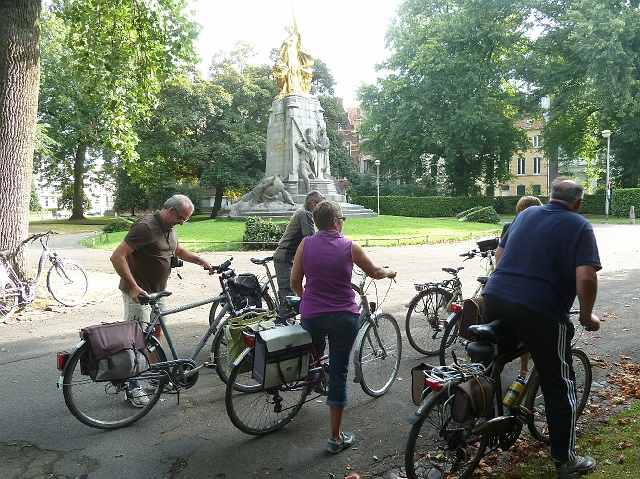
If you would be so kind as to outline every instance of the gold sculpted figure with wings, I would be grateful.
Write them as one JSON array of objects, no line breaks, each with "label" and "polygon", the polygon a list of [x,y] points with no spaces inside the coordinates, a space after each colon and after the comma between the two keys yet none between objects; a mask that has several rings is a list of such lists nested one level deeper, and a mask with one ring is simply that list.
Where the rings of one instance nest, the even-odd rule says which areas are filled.
[{"label": "gold sculpted figure with wings", "polygon": [[305,96],[309,96],[314,62],[313,57],[306,52],[302,44],[300,34],[294,17],[293,26],[285,27],[289,35],[282,44],[280,49],[279,56],[272,70],[276,84],[280,90],[279,99],[291,94]]}]

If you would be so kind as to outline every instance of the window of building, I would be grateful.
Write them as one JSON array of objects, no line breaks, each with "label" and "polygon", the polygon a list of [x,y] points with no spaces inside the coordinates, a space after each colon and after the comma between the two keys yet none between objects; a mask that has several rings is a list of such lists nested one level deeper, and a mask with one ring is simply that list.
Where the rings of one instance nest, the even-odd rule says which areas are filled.
[{"label": "window of building", "polygon": [[526,163],[526,159],[524,158],[518,158],[517,171],[517,175],[524,175],[525,173]]},{"label": "window of building", "polygon": [[533,184],[535,185],[532,185],[532,194],[537,196],[541,195],[541,185],[537,184]]},{"label": "window of building", "polygon": [[536,135],[532,137],[533,144],[533,148],[540,148],[540,135]]},{"label": "window of building", "polygon": [[337,129],[338,131],[342,131],[343,129],[342,123],[337,123]]},{"label": "window of building", "polygon": [[518,185],[517,188],[517,196],[521,196],[525,195],[525,186],[523,185]]},{"label": "window of building", "polygon": [[540,175],[541,173],[541,158],[539,157],[534,157],[533,160],[533,174],[536,175]]}]

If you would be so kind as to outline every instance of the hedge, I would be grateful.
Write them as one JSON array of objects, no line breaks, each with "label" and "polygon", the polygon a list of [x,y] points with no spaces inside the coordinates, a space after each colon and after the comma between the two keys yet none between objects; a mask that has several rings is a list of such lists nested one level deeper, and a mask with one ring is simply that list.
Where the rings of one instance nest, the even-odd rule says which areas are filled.
[{"label": "hedge", "polygon": [[[455,217],[461,213],[475,208],[492,206],[498,214],[509,215],[515,215],[516,204],[520,197],[516,196],[491,197],[485,196],[451,197],[436,196],[424,197],[389,196],[380,196],[380,214],[399,216],[416,217]],[[630,206],[634,206],[636,211],[640,211],[640,188],[621,189],[613,189],[610,205],[610,215],[616,217],[629,217]],[[591,214],[604,215],[605,203],[604,193],[595,195],[585,195],[583,201],[580,212],[584,214]],[[361,205],[374,211],[377,211],[377,196],[357,196],[352,199],[353,204]],[[537,196],[545,205],[548,201],[548,196]]]}]

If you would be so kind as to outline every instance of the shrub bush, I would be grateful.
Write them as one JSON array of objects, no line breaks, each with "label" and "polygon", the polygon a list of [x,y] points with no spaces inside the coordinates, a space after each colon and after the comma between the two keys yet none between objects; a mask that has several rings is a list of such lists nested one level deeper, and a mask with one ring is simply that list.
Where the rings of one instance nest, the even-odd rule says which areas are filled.
[{"label": "shrub bush", "polygon": [[111,233],[124,231],[128,231],[131,227],[133,223],[133,220],[122,217],[119,217],[109,221],[105,224],[102,230],[105,233]]},{"label": "shrub bush", "polygon": [[470,221],[484,223],[491,223],[495,224],[500,223],[500,219],[494,208],[490,206],[486,207],[480,208],[469,213],[466,218],[466,221]]},{"label": "shrub bush", "polygon": [[245,249],[264,249],[265,246],[272,245],[275,249],[281,238],[287,225],[286,223],[276,223],[271,220],[266,221],[259,217],[250,217],[246,219],[245,230],[243,237],[243,242],[250,243],[245,245]]}]

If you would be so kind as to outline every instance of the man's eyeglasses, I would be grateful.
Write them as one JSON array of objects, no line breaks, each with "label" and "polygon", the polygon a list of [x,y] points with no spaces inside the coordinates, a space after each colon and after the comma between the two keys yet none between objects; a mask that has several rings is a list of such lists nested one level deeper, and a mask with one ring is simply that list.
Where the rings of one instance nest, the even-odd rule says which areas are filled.
[{"label": "man's eyeglasses", "polygon": [[343,216],[339,217],[336,217],[336,219],[340,220],[345,221],[347,218]]},{"label": "man's eyeglasses", "polygon": [[177,210],[173,209],[173,210],[181,221],[183,222],[187,222],[189,219],[190,218],[185,218],[178,213]]}]

